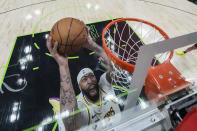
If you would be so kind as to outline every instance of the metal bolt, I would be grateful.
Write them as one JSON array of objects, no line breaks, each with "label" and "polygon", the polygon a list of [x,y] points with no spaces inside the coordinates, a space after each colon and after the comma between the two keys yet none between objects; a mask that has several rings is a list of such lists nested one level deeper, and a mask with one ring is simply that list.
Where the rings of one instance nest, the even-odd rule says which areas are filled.
[{"label": "metal bolt", "polygon": [[158,76],[160,77],[158,78],[163,79],[163,76],[161,75]]},{"label": "metal bolt", "polygon": [[156,121],[155,118],[151,118],[151,122],[155,122]]},{"label": "metal bolt", "polygon": [[172,75],[174,73],[171,71],[169,71],[169,74]]}]

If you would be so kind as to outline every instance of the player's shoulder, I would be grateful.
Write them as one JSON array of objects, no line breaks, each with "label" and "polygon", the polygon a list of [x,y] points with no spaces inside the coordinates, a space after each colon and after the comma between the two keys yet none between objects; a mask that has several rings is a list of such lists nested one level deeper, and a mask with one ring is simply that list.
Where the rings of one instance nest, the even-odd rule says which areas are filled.
[{"label": "player's shoulder", "polygon": [[77,102],[82,102],[83,101],[83,97],[82,93],[80,93],[77,99]]},{"label": "player's shoulder", "polygon": [[78,98],[77,99],[78,108],[80,108],[87,107],[86,102],[85,104],[84,99],[82,93],[80,93]]},{"label": "player's shoulder", "polygon": [[103,81],[101,80],[106,79],[106,72],[104,73],[100,76],[100,81]]},{"label": "player's shoulder", "polygon": [[102,74],[99,81],[99,87],[106,92],[110,92],[108,91],[112,90],[111,84],[107,81],[106,76],[106,72]]}]

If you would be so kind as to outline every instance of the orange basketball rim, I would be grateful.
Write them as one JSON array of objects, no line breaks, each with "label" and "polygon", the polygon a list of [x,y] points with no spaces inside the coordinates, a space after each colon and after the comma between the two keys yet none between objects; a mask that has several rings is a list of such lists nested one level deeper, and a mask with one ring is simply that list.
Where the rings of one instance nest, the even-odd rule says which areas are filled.
[{"label": "orange basketball rim", "polygon": [[[111,60],[117,65],[123,69],[129,71],[127,72],[133,73],[135,66],[136,65],[127,62],[120,59],[114,54],[111,51],[108,47],[105,41],[105,34],[110,27],[116,23],[120,22],[129,21],[133,21],[142,23],[150,26],[156,29],[164,38],[165,39],[169,39],[169,37],[162,29],[157,26],[156,25],[144,20],[135,18],[120,18],[122,19],[118,19],[111,22],[105,27],[102,33],[102,35],[103,47],[106,53]],[[173,50],[171,50],[168,59],[166,61],[171,59],[173,56]],[[134,31],[135,33],[135,30]]]}]

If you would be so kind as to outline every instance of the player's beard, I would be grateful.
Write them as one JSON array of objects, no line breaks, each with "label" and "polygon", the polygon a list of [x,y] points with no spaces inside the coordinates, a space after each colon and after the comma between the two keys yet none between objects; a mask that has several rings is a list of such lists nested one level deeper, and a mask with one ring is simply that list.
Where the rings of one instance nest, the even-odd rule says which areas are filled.
[{"label": "player's beard", "polygon": [[82,89],[82,91],[84,94],[84,96],[85,94],[87,98],[94,102],[96,102],[99,98],[99,90],[98,83],[94,84],[90,84],[89,86],[93,85],[96,87],[93,89],[96,89],[96,93],[93,97],[90,93],[90,90],[92,89],[88,88],[87,90]]}]

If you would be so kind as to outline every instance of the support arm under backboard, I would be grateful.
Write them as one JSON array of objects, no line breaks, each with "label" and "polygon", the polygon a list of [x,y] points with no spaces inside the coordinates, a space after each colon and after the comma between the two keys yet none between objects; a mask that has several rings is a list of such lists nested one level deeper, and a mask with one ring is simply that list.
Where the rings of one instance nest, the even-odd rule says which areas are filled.
[{"label": "support arm under backboard", "polygon": [[151,61],[154,56],[154,55],[165,52],[188,45],[193,43],[197,43],[197,32],[193,32],[195,33],[192,33],[181,36],[166,40],[155,43],[140,47],[139,53],[138,54],[138,58],[136,62],[136,64],[133,75],[132,83],[130,89],[136,89],[136,92],[130,93],[129,94],[127,100],[127,105],[125,105],[125,109],[128,109],[135,106],[138,98],[142,90],[147,74],[149,68],[151,64]]}]

